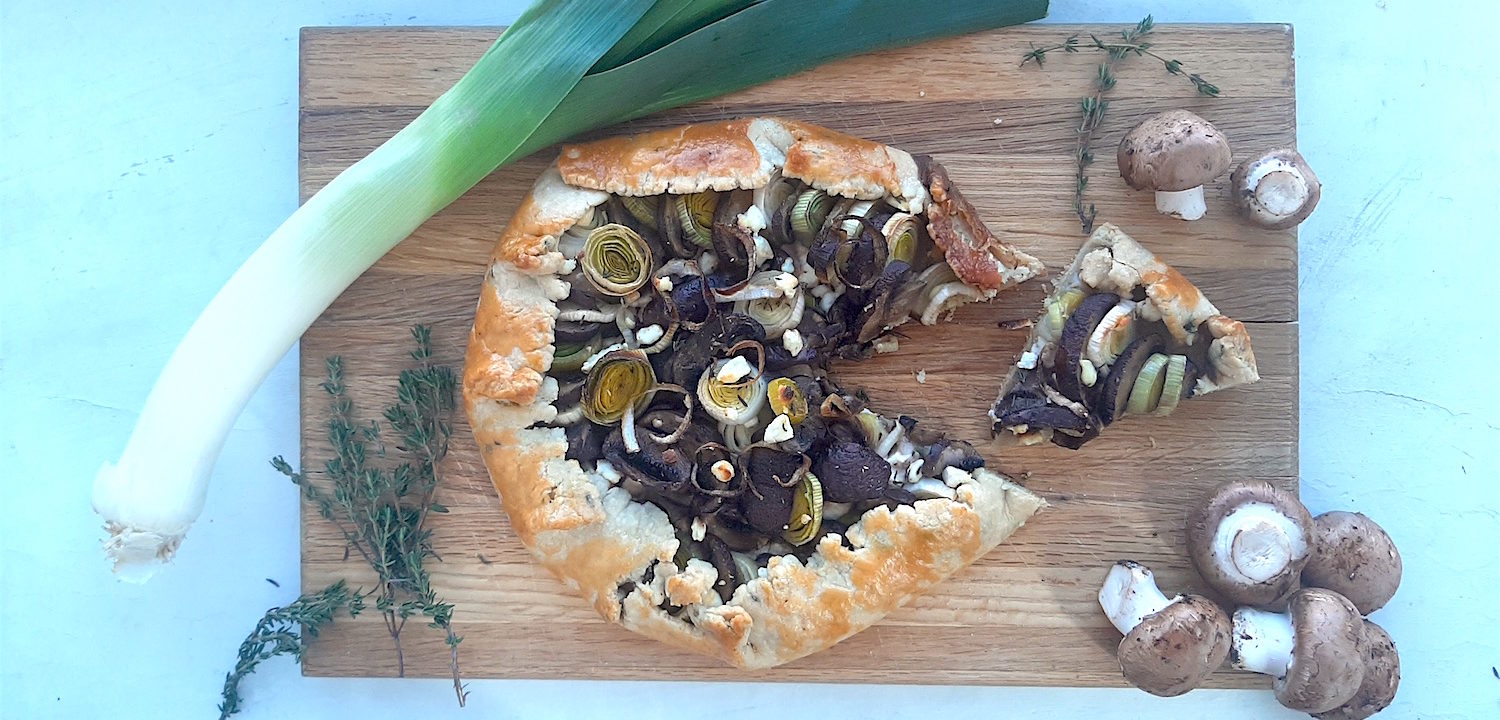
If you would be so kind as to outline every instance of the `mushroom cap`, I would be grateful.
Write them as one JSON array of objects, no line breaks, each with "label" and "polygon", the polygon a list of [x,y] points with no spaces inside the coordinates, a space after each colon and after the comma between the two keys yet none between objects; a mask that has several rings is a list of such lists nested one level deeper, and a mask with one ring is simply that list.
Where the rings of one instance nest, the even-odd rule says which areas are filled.
[{"label": "mushroom cap", "polygon": [[1334,710],[1313,715],[1321,720],[1362,720],[1388,707],[1395,697],[1400,681],[1400,668],[1399,657],[1393,642],[1384,629],[1369,620],[1364,620],[1365,640],[1365,665],[1364,678],[1359,689],[1354,697]]},{"label": "mushroom cap", "polygon": [[1401,557],[1388,534],[1376,523],[1359,512],[1332,511],[1315,517],[1311,557],[1302,572],[1303,585],[1334,590],[1349,599],[1364,616],[1385,605],[1397,591],[1402,573]]},{"label": "mushroom cap", "polygon": [[[1320,200],[1322,184],[1305,160],[1294,148],[1279,148],[1245,160],[1231,172],[1231,184],[1235,204],[1238,210],[1256,225],[1270,229],[1285,229],[1298,225],[1310,215]],[[1259,189],[1263,174],[1278,166],[1290,166],[1296,169],[1306,190],[1306,196],[1300,207],[1290,214],[1280,215],[1266,208],[1258,192],[1249,187],[1249,181],[1254,175]]]},{"label": "mushroom cap", "polygon": [[[1190,558],[1204,581],[1227,600],[1239,604],[1260,607],[1280,607],[1288,595],[1297,589],[1301,571],[1309,558],[1313,526],[1311,515],[1296,497],[1264,481],[1233,481],[1222,485],[1200,506],[1190,513],[1187,528],[1187,541]],[[1230,514],[1243,507],[1256,504],[1273,507],[1304,539],[1300,554],[1295,547],[1282,548],[1287,554],[1285,566],[1272,577],[1256,582],[1224,567],[1216,559],[1214,549],[1219,527]]]},{"label": "mushroom cap", "polygon": [[1146,118],[1125,134],[1117,148],[1117,162],[1124,181],[1136,190],[1181,191],[1198,187],[1222,175],[1231,165],[1231,149],[1225,137],[1208,121],[1187,110],[1171,110]]},{"label": "mushroom cap", "polygon": [[1353,604],[1336,592],[1319,588],[1305,588],[1288,598],[1294,636],[1292,656],[1284,676],[1276,679],[1273,686],[1278,702],[1289,708],[1309,713],[1327,712],[1348,703],[1361,688],[1365,671],[1365,636],[1364,621]]},{"label": "mushroom cap", "polygon": [[1151,694],[1166,697],[1181,695],[1191,690],[1222,665],[1230,650],[1232,629],[1230,618],[1217,604],[1201,596],[1184,595],[1160,611],[1145,618],[1122,639],[1117,650],[1117,656],[1123,675],[1131,684]]}]

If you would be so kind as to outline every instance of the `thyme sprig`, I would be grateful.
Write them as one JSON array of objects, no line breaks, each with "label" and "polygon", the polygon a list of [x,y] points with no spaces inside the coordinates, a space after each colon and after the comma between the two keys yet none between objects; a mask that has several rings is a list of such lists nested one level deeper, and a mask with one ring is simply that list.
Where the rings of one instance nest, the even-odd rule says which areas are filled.
[{"label": "thyme sprig", "polygon": [[371,596],[393,642],[399,677],[405,672],[402,632],[411,617],[425,617],[429,627],[445,632],[455,692],[462,707],[468,694],[461,678],[457,648],[462,638],[452,629],[453,606],[437,598],[425,561],[436,557],[426,523],[429,513],[446,513],[447,509],[433,499],[439,482],[438,466],[448,451],[458,381],[452,368],[433,363],[430,329],[419,325],[411,330],[416,348],[411,354],[415,366],[400,372],[395,402],[382,413],[389,430],[397,437],[396,450],[409,459],[398,463],[388,462],[380,422],[357,420],[345,387],[343,361],[337,355],[326,360],[327,377],[321,386],[329,395],[331,414],[327,431],[335,456],[324,463],[325,482],[315,483],[279,456],[271,460],[272,467],[296,484],[319,515],[336,527],[346,542],[346,556],[356,552],[379,576],[375,590],[350,593],[342,579],[316,594],[304,595],[289,606],[268,611],[241,649],[240,661],[226,678],[221,719],[239,710],[238,684],[260,661],[279,655],[291,655],[300,663],[307,642],[343,608],[355,617]]},{"label": "thyme sprig", "polygon": [[239,712],[242,700],[238,685],[263,661],[282,655],[290,655],[299,662],[306,650],[308,640],[317,636],[320,629],[333,621],[336,614],[342,610],[353,618],[363,610],[366,594],[350,591],[341,579],[318,593],[302,596],[287,606],[270,608],[240,647],[235,667],[226,677],[222,692],[222,703],[218,706],[221,720]]},{"label": "thyme sprig", "polygon": [[1077,137],[1075,150],[1076,178],[1073,208],[1080,221],[1084,234],[1091,234],[1098,209],[1090,202],[1085,209],[1085,197],[1089,179],[1086,171],[1095,159],[1091,148],[1097,130],[1103,121],[1110,102],[1104,96],[1116,86],[1115,65],[1130,56],[1147,56],[1162,62],[1168,74],[1184,76],[1201,96],[1218,97],[1221,89],[1195,73],[1186,73],[1180,61],[1166,58],[1151,50],[1152,43],[1144,39],[1155,29],[1152,16],[1148,15],[1134,26],[1121,31],[1121,41],[1109,43],[1093,34],[1088,35],[1090,42],[1083,42],[1080,34],[1071,35],[1059,44],[1039,47],[1035,46],[1022,56],[1021,66],[1032,62],[1043,68],[1047,54],[1053,52],[1075,53],[1086,50],[1103,52],[1105,56],[1096,72],[1092,94],[1080,100],[1081,120],[1076,132]]}]

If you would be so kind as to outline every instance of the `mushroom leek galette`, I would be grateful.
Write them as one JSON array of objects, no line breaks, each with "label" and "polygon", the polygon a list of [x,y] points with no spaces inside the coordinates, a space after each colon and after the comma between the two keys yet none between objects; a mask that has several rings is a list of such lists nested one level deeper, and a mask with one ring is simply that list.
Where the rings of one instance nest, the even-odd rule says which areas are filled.
[{"label": "mushroom leek galette", "polygon": [[1040,262],[994,239],[936,162],[802,123],[757,119],[691,126],[563,148],[556,165],[542,175],[499,240],[483,289],[466,359],[464,394],[474,432],[513,529],[541,562],[586,597],[602,616],[631,630],[747,667],[773,666],[823,649],[860,630],[996,546],[1044,504],[1040,499],[988,469],[972,446],[932,431],[911,416],[879,416],[828,374],[831,358],[860,359],[896,344],[887,331],[911,318],[933,323],[959,303],[985,299],[1040,272]]},{"label": "mushroom leek galette", "polygon": [[1099,434],[1102,428],[1127,415],[1168,415],[1186,398],[1257,381],[1259,376],[1245,325],[1223,315],[1193,284],[1111,223],[1098,227],[1056,285],[1024,351],[1004,383],[991,415],[996,431],[1009,431],[1025,445],[1048,441],[1075,450]]}]

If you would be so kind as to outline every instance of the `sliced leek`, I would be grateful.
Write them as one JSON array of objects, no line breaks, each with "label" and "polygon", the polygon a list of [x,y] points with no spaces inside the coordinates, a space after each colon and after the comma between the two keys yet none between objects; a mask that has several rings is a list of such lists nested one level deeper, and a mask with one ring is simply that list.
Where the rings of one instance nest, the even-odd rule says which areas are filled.
[{"label": "sliced leek", "polygon": [[789,198],[796,188],[796,181],[783,177],[779,169],[773,170],[767,184],[753,190],[752,204],[759,209],[768,222]]},{"label": "sliced leek", "polygon": [[685,238],[695,245],[705,250],[712,249],[712,232],[713,218],[718,206],[718,193],[708,191],[687,195],[671,195],[677,218]]},{"label": "sliced leek", "polygon": [[887,263],[901,261],[911,264],[915,256],[918,233],[918,225],[915,216],[908,213],[899,212],[892,215],[881,229],[887,245]]},{"label": "sliced leek", "polygon": [[1156,410],[1164,389],[1165,375],[1169,357],[1161,353],[1155,353],[1148,358],[1136,378],[1129,392],[1126,413],[1139,415],[1152,413]]},{"label": "sliced leek", "polygon": [[618,349],[605,354],[590,367],[583,387],[581,403],[585,417],[599,425],[611,425],[624,419],[627,409],[639,411],[644,409],[657,383],[656,377],[648,357],[639,350]]},{"label": "sliced leek", "polygon": [[1154,412],[1158,415],[1169,415],[1175,410],[1185,394],[1185,379],[1187,359],[1185,355],[1171,355],[1168,360],[1163,376],[1163,384],[1159,402]]},{"label": "sliced leek", "polygon": [[782,376],[771,381],[768,386],[768,401],[773,412],[786,417],[789,423],[793,425],[799,424],[805,420],[808,414],[809,407],[805,395],[794,380]]},{"label": "sliced leek", "polygon": [[1118,304],[1109,310],[1094,330],[1087,341],[1084,357],[1094,364],[1095,368],[1104,368],[1113,362],[1134,337],[1134,313],[1137,303],[1130,300],[1123,300]]},{"label": "sliced leek", "polygon": [[588,358],[597,353],[601,347],[600,337],[596,336],[591,340],[581,345],[567,346],[559,346],[555,349],[551,371],[558,373],[570,373],[579,371]]},{"label": "sliced leek", "polygon": [[959,281],[954,281],[934,287],[926,296],[926,303],[921,311],[920,322],[925,325],[935,325],[946,314],[960,306],[972,302],[978,302],[985,299],[984,294],[966,283]]},{"label": "sliced leek", "polygon": [[788,330],[795,328],[801,321],[804,309],[804,296],[800,286],[789,294],[744,301],[735,304],[735,312],[746,314],[764,326],[767,340],[779,339]]},{"label": "sliced leek", "polygon": [[820,190],[810,189],[802,192],[793,207],[790,221],[794,240],[805,245],[811,243],[823,226],[834,205],[833,198]]},{"label": "sliced leek", "polygon": [[652,254],[650,248],[638,233],[623,225],[611,223],[599,227],[591,231],[580,258],[580,264],[585,278],[602,293],[616,297],[627,297],[637,292],[652,275]]},{"label": "sliced leek", "polygon": [[701,376],[697,388],[697,397],[706,412],[722,423],[733,426],[744,425],[755,421],[766,401],[767,380],[763,377],[762,371],[753,370],[733,381],[724,381],[720,373],[738,358],[715,361]]},{"label": "sliced leek", "polygon": [[620,196],[621,204],[631,216],[644,225],[652,229],[659,229],[656,218],[658,199],[654,197],[644,197]]},{"label": "sliced leek", "polygon": [[791,517],[782,537],[795,546],[801,546],[818,537],[822,519],[824,502],[821,483],[813,473],[805,472],[793,498]]},{"label": "sliced leek", "polygon": [[1067,320],[1086,295],[1082,291],[1075,289],[1070,289],[1047,302],[1045,312],[1039,324],[1037,335],[1048,342],[1055,342],[1060,339],[1063,328]]}]

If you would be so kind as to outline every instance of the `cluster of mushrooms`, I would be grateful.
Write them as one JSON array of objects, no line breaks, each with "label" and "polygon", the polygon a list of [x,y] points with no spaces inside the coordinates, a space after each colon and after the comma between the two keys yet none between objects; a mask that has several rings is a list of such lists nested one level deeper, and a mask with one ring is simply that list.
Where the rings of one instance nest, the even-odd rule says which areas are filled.
[{"label": "cluster of mushrooms", "polygon": [[[1230,168],[1232,153],[1225,136],[1207,120],[1187,110],[1172,110],[1147,117],[1126,133],[1117,149],[1117,162],[1121,176],[1133,189],[1154,191],[1157,212],[1185,220],[1197,220],[1207,212],[1202,186],[1219,178]],[[1320,198],[1321,184],[1297,150],[1282,147],[1252,157],[1241,163],[1230,176],[1235,207],[1250,223],[1268,229],[1292,228],[1310,215]]]},{"label": "cluster of mushrooms", "polygon": [[577,262],[554,328],[555,352],[550,374],[559,381],[557,426],[566,426],[567,456],[592,473],[665,510],[681,540],[676,563],[683,568],[694,557],[711,563],[718,572],[717,591],[726,601],[776,555],[810,555],[819,537],[844,531],[873,506],[908,504],[929,497],[953,497],[960,478],[947,470],[976,470],[984,461],[973,447],[920,427],[908,416],[891,421],[866,409],[862,397],[842,392],[827,375],[829,361],[896,349],[889,329],[914,316],[930,323],[959,303],[980,299],[942,259],[919,216],[884,203],[836,197],[775,174],[763,189],[640,197],[614,196],[560,238],[559,251]]},{"label": "cluster of mushrooms", "polygon": [[1164,596],[1150,570],[1134,562],[1122,561],[1109,570],[1098,600],[1113,625],[1125,635],[1116,654],[1126,679],[1146,692],[1171,697],[1191,690],[1228,659],[1233,667],[1271,676],[1277,699],[1285,706],[1321,718],[1359,720],[1386,708],[1394,698],[1400,677],[1399,660],[1391,638],[1380,626],[1363,617],[1388,603],[1399,585],[1402,565],[1394,543],[1381,527],[1359,513],[1330,511],[1314,518],[1296,497],[1262,481],[1226,482],[1190,515],[1186,533],[1191,560],[1206,584],[1225,601],[1237,606],[1231,617],[1214,601],[1197,595]]}]

